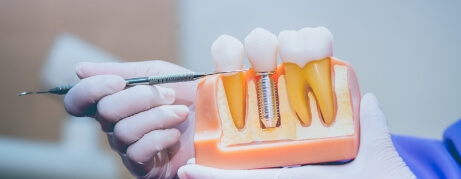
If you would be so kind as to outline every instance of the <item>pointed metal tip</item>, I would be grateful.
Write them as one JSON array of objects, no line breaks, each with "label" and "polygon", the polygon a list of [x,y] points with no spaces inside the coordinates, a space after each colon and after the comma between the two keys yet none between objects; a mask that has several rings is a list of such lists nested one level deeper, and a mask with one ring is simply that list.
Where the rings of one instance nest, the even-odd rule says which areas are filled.
[{"label": "pointed metal tip", "polygon": [[33,93],[31,92],[22,92],[16,95],[17,96],[22,96],[27,95]]},{"label": "pointed metal tip", "polygon": [[49,93],[49,91],[39,91],[37,92],[22,92],[16,95],[17,96],[22,96],[32,94],[38,94]]},{"label": "pointed metal tip", "polygon": [[266,119],[266,128],[272,128],[276,127],[276,124],[275,124],[273,119]]}]

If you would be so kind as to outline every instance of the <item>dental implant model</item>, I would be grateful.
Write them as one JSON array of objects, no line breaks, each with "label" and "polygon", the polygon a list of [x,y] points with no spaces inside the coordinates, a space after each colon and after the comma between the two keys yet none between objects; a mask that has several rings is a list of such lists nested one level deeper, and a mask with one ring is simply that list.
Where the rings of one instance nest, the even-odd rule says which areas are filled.
[{"label": "dental implant model", "polygon": [[[296,31],[282,31],[278,37],[264,29],[258,28],[252,31],[244,40],[244,49],[239,40],[227,35],[220,36],[211,46],[211,55],[218,71],[243,69],[243,48],[245,51],[252,67],[247,71],[233,74],[209,76],[200,81],[197,87],[194,140],[196,164],[225,169],[249,169],[288,166],[352,160],[357,156],[360,137],[359,109],[360,95],[358,81],[353,68],[346,62],[333,57],[333,36],[325,27],[306,28]],[[277,66],[278,51],[283,63]]]},{"label": "dental implant model", "polygon": [[266,30],[261,28],[255,28],[245,39],[245,47],[248,58],[258,78],[256,78],[259,115],[260,120],[264,124],[264,128],[272,128],[276,127],[280,119],[279,114],[277,88],[272,75],[275,74],[277,66],[277,56],[278,44],[277,37],[273,34]]}]

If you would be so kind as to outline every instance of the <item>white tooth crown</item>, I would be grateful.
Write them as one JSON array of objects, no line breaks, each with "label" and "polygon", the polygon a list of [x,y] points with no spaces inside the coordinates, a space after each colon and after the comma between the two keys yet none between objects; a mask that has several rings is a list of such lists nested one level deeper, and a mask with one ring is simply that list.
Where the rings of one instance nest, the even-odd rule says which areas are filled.
[{"label": "white tooth crown", "polygon": [[280,32],[278,37],[279,43],[279,49],[281,58],[283,62],[289,62],[298,64],[298,66],[302,67],[309,61],[307,57],[309,56],[308,41],[307,36],[297,31],[289,30],[285,30],[281,32]]},{"label": "white tooth crown", "polygon": [[217,71],[226,71],[239,70],[243,69],[243,64],[244,48],[242,43],[237,39],[231,36],[227,35],[222,35],[215,40],[211,47],[211,53],[212,59],[216,65]]},{"label": "white tooth crown", "polygon": [[289,62],[298,64],[300,67],[304,67],[307,63],[313,60],[319,60],[328,57],[333,56],[333,37],[330,31],[324,27],[320,27],[314,28],[307,27],[297,31],[289,31],[287,30],[283,31],[279,34],[280,54],[281,58],[283,62]]},{"label": "white tooth crown", "polygon": [[249,60],[253,69],[257,72],[271,72],[276,70],[277,66],[277,60],[278,41],[276,36],[270,32],[264,29],[260,28],[255,28],[245,39],[245,49]]}]

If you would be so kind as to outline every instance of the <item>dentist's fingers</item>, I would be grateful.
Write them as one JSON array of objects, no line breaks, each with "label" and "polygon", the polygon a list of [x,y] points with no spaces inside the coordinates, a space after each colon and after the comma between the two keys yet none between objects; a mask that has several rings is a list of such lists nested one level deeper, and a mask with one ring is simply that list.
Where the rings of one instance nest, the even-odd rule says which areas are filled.
[{"label": "dentist's fingers", "polygon": [[[369,93],[364,95],[361,101],[360,117],[361,127],[359,154],[358,153],[357,159],[360,160],[364,157],[369,157],[370,152],[375,152],[374,148],[379,148],[389,150],[395,150],[392,144],[386,119],[384,114],[380,108],[377,98],[372,94]],[[388,147],[381,147],[385,145]]]},{"label": "dentist's fingers", "polygon": [[376,133],[376,131],[384,132],[388,133],[389,131],[387,123],[387,121],[383,112],[380,108],[379,102],[375,96],[375,95],[374,95],[370,93],[364,95],[361,101],[360,117],[362,125],[361,130],[363,136],[361,137],[366,137],[362,140],[368,140],[368,138],[374,138]]},{"label": "dentist's fingers", "polygon": [[[172,129],[156,130],[150,132],[146,134],[139,140],[133,144],[128,147],[126,154],[129,164],[134,170],[135,174],[139,176],[143,176],[147,174],[150,170],[156,170],[156,168],[153,169],[154,165],[160,169],[166,167],[163,165],[168,165],[170,155],[165,149],[169,148],[174,145],[179,141],[180,136],[180,132],[176,129]],[[154,171],[155,174],[161,171]]]},{"label": "dentist's fingers", "polygon": [[379,172],[388,178],[415,178],[415,177],[396,150],[392,141],[387,123],[387,121],[383,112],[380,108],[377,98],[372,94],[367,94],[362,98],[360,116],[362,126],[361,129],[361,141],[358,155],[354,163],[361,164],[363,166],[356,166],[370,171],[374,169],[376,172],[371,171],[369,177],[373,177],[372,175]]},{"label": "dentist's fingers", "polygon": [[89,78],[84,79],[75,85],[66,95],[64,99],[64,106],[67,112],[72,115],[77,116],[93,116],[96,112],[96,103],[102,98],[106,96],[120,91],[124,89],[126,84],[125,80],[119,76],[111,75],[103,75],[99,76],[96,76]]},{"label": "dentist's fingers", "polygon": [[[186,72],[190,72],[190,70],[174,64],[167,62],[159,60],[155,60],[151,61],[136,62],[118,63],[91,63],[87,62],[79,63],[76,67],[76,71],[77,75],[81,78],[87,78],[91,76],[100,75],[111,74],[118,75],[124,78],[131,78],[148,76],[166,74],[179,73]],[[159,86],[161,86],[173,89],[177,93],[175,104],[183,104],[189,106],[195,101],[196,90],[197,82],[188,82],[186,83],[177,83],[163,84]]]},{"label": "dentist's fingers", "polygon": [[115,123],[122,119],[158,106],[172,104],[175,99],[175,92],[169,88],[165,88],[157,86],[142,85],[138,85],[108,96],[104,97],[98,102],[96,119],[100,122],[101,126],[104,131],[109,132],[113,130]]},{"label": "dentist's fingers", "polygon": [[188,116],[189,110],[186,106],[180,105],[163,105],[135,115],[126,118],[115,124],[113,135],[109,135],[109,142],[112,148],[122,153],[125,153],[127,147],[142,138],[146,134],[152,131],[157,130],[172,128],[186,120]]}]

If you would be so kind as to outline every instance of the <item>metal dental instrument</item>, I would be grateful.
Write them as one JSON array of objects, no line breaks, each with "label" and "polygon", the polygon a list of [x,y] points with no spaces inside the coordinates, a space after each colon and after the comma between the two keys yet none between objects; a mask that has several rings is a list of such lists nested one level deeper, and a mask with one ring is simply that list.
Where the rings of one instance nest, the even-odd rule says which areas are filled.
[{"label": "metal dental instrument", "polygon": [[[242,70],[237,70],[220,72],[210,73],[191,72],[187,73],[180,73],[172,74],[158,75],[152,76],[126,79],[126,86],[143,85],[152,85],[170,83],[182,82],[193,81],[207,76],[219,74],[228,73],[240,72],[248,70],[247,68]],[[67,93],[75,84],[68,84],[66,85],[61,85],[57,87],[47,90],[49,91],[26,92],[22,92],[16,95],[21,96],[32,94],[39,94],[48,93],[52,94],[63,95]]]}]

